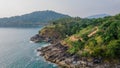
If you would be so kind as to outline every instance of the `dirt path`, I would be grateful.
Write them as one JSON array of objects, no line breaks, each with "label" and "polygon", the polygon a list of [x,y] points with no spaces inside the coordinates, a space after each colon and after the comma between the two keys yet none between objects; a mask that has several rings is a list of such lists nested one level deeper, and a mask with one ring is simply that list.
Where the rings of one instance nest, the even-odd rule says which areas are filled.
[{"label": "dirt path", "polygon": [[94,28],[97,29],[89,34],[88,33],[88,37],[90,37],[97,33],[99,30],[97,26]]}]

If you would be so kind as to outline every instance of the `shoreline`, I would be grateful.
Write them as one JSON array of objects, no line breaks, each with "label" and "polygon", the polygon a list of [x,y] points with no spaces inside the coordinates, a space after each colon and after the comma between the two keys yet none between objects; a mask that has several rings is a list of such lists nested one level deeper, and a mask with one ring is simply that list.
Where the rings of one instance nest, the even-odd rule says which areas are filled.
[{"label": "shoreline", "polygon": [[67,52],[68,48],[67,46],[63,45],[58,41],[58,43],[50,43],[54,41],[51,41],[49,42],[48,38],[44,37],[46,38],[44,38],[41,36],[36,35],[34,38],[33,36],[31,41],[33,41],[35,43],[42,41],[49,43],[47,46],[42,46],[42,47],[37,49],[38,54],[39,53],[38,55],[43,57],[46,61],[57,65],[58,66],[62,68],[113,68],[117,67],[115,68],[120,68],[120,64],[116,64],[104,62],[101,61],[104,59],[99,58],[95,58],[91,57],[93,58],[87,57],[83,57],[76,54],[71,54]]},{"label": "shoreline", "polygon": [[55,44],[52,44],[48,46],[44,47],[41,48],[36,51],[40,52],[40,54],[39,55],[43,57],[47,62],[50,62],[55,64],[59,66],[59,67],[66,68],[116,68],[114,67],[119,68],[120,66],[120,64],[116,64],[104,63],[101,62],[97,63],[98,62],[94,63],[91,59],[91,61],[88,61],[87,58],[83,57],[79,58],[80,57],[76,57],[78,56],[74,54],[73,55],[66,52],[66,50],[64,50],[64,46],[63,46],[59,43]]},{"label": "shoreline", "polygon": [[[51,45],[53,44],[47,43],[49,44],[45,44],[45,46],[40,47],[35,50],[37,52],[37,56],[39,56],[42,54],[40,51],[37,50],[42,50],[40,49]],[[42,57],[45,63],[46,61],[48,64],[52,64],[54,67],[58,67],[58,65],[49,61],[48,61],[43,57],[45,56],[41,56]]]}]

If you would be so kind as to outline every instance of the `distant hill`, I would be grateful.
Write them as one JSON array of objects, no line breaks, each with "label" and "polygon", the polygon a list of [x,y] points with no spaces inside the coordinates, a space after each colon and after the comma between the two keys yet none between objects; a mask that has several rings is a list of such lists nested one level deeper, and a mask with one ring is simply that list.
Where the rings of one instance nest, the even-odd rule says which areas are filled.
[{"label": "distant hill", "polygon": [[102,17],[111,16],[107,14],[96,14],[98,15],[94,15],[86,17],[87,18],[91,19],[94,18],[104,18]]},{"label": "distant hill", "polygon": [[45,11],[38,11],[23,15],[19,16],[15,16],[7,18],[0,18],[0,27],[34,27],[47,24],[49,21],[59,19],[59,18],[70,17],[70,16],[59,13],[52,11],[47,10]]}]

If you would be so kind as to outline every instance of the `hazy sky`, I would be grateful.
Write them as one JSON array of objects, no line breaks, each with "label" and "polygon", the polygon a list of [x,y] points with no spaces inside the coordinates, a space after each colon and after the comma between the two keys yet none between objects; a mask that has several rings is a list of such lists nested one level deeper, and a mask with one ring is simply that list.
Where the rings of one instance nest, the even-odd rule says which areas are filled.
[{"label": "hazy sky", "polygon": [[120,13],[120,0],[0,0],[0,17],[7,17],[12,16],[19,15],[32,12],[35,11],[50,10],[56,11],[62,13],[67,14],[73,16],[77,16],[84,17],[97,14],[101,14],[104,13],[113,15],[119,13]]}]

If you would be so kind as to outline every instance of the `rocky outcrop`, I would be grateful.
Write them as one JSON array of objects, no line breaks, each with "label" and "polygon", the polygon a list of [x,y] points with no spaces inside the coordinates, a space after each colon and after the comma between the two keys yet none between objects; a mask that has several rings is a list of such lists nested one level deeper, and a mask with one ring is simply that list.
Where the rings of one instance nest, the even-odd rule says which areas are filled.
[{"label": "rocky outcrop", "polygon": [[36,35],[30,38],[30,40],[36,43],[39,42],[44,42],[42,41],[47,42],[51,42],[52,44],[52,40],[49,38],[41,36],[43,35],[37,34]]},{"label": "rocky outcrop", "polygon": [[43,42],[41,41],[48,42],[54,44],[57,42],[58,42],[62,39],[61,32],[57,31],[53,28],[49,27],[46,27],[42,29],[39,33],[40,34],[37,34],[34,36],[30,38],[30,40],[37,43],[38,42]]},{"label": "rocky outcrop", "polygon": [[36,43],[41,42],[47,42],[53,44],[61,40],[59,38],[51,37],[53,38],[49,37],[48,37],[38,34],[37,34],[29,39],[31,40],[29,41],[32,41]]},{"label": "rocky outcrop", "polygon": [[73,35],[73,36],[70,37],[70,40],[74,42],[74,41],[78,41],[79,40],[83,42],[83,38],[79,37],[77,37]]},{"label": "rocky outcrop", "polygon": [[102,59],[100,58],[91,58],[91,60],[85,57],[82,57],[75,54],[71,54],[67,52],[68,48],[67,46],[64,46],[60,43],[55,43],[57,44],[53,44],[49,46],[45,47],[42,48],[37,50],[39,53],[40,51],[40,56],[43,56],[46,60],[51,62],[54,63],[58,64],[60,67],[65,68],[116,68],[114,67],[119,68],[120,66],[119,64],[114,64],[106,63],[102,62]]}]

